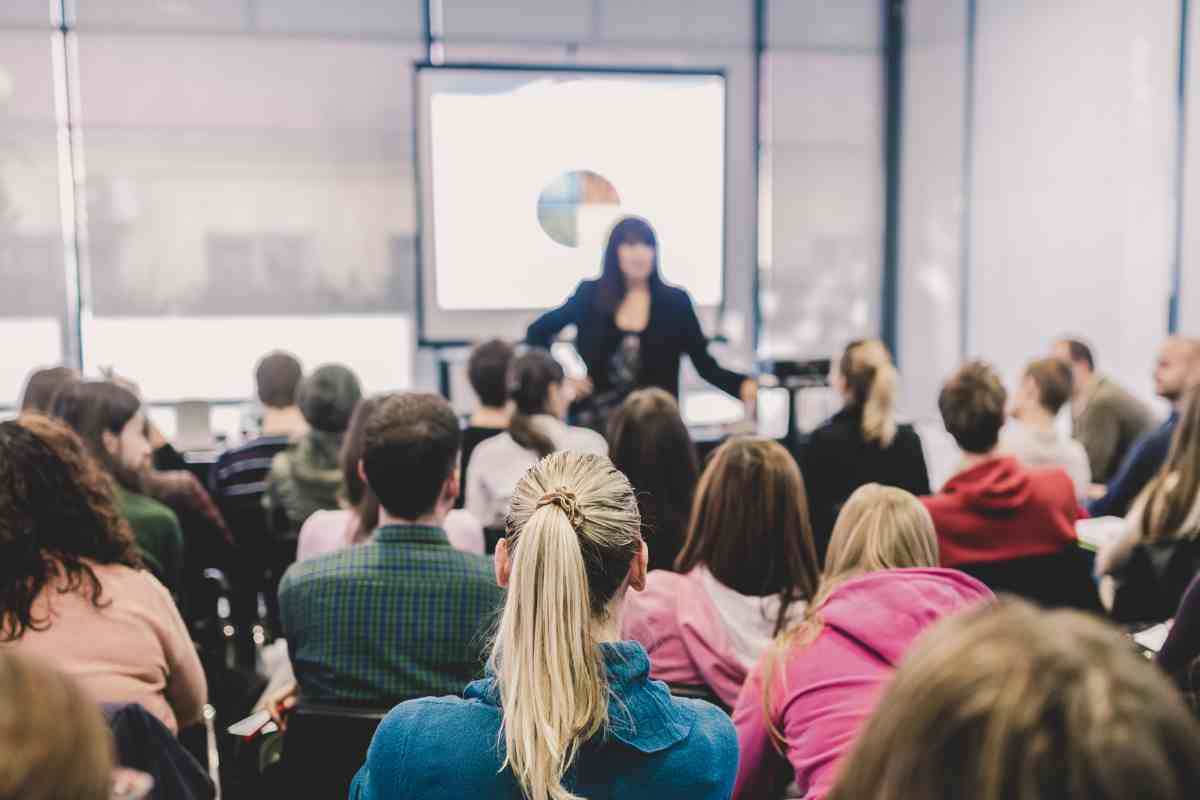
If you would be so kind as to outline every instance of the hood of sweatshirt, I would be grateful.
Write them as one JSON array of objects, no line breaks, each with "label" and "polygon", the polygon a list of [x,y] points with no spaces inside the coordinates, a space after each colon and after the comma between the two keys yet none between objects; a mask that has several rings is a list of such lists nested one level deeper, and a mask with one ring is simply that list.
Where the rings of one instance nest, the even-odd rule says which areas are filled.
[{"label": "hood of sweatshirt", "polygon": [[942,493],[960,498],[968,508],[991,514],[1012,512],[1022,507],[1029,499],[1032,489],[1029,472],[1013,456],[1002,456],[985,461],[955,475],[945,485]]}]

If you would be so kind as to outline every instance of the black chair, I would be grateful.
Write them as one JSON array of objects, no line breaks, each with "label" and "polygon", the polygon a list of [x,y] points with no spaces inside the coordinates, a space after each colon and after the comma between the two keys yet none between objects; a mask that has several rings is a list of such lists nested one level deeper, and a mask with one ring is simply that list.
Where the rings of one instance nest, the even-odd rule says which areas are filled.
[{"label": "black chair", "polygon": [[669,690],[673,696],[690,699],[702,700],[716,706],[728,714],[731,713],[731,709],[707,685],[668,684]]},{"label": "black chair", "polygon": [[505,529],[501,527],[489,527],[484,529],[485,553],[492,556],[495,552],[498,541],[505,537],[506,533]]},{"label": "black chair", "polygon": [[363,707],[317,704],[301,702],[289,715],[283,743],[283,755],[281,763],[282,782],[292,796],[311,798],[346,798],[354,776],[365,761],[375,731],[389,710]]},{"label": "black chair", "polygon": [[1104,611],[1089,564],[1089,556],[1078,547],[1070,546],[1057,553],[959,566],[960,570],[980,580],[996,593],[1020,596],[1046,608],[1071,608],[1103,615]]}]

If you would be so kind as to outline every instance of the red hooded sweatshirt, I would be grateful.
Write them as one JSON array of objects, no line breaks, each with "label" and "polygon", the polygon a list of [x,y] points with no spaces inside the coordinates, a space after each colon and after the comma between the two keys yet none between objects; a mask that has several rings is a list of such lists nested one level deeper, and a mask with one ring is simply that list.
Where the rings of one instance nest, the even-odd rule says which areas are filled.
[{"label": "red hooded sweatshirt", "polygon": [[1053,554],[1076,542],[1075,522],[1087,515],[1078,505],[1074,486],[1068,474],[1059,468],[1028,469],[1010,455],[990,459],[960,472],[949,480],[939,494],[921,498],[932,517],[939,541],[941,564],[946,567],[1005,560],[1028,556]]}]

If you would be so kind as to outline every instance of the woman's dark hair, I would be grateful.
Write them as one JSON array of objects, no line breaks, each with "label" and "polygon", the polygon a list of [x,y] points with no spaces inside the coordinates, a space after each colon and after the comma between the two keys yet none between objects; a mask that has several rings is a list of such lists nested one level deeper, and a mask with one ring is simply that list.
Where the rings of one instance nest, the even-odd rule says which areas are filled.
[{"label": "woman's dark hair", "polygon": [[509,397],[514,403],[515,408],[509,424],[508,433],[519,446],[534,451],[541,459],[555,451],[555,444],[532,424],[532,415],[545,413],[551,384],[561,384],[566,376],[562,367],[545,349],[531,349],[513,359],[508,376]]},{"label": "woman's dark hair", "polygon": [[50,620],[34,618],[33,604],[46,585],[61,574],[67,579],[58,591],[65,593],[83,590],[97,607],[102,605],[102,587],[89,562],[124,565],[139,569],[141,563],[130,527],[116,508],[111,481],[92,459],[78,436],[61,422],[39,415],[24,415],[18,419],[0,423],[0,642],[18,640],[27,630],[45,630]]},{"label": "woman's dark hair", "polygon": [[818,587],[818,569],[803,478],[794,459],[782,445],[771,440],[753,437],[732,437],[712,454],[697,487],[687,539],[675,565],[681,574],[704,565],[717,581],[741,594],[757,597],[781,594],[780,612],[775,622],[776,635],[786,627],[789,606],[795,601],[812,599]]},{"label": "woman's dark hair", "polygon": [[110,454],[104,444],[103,433],[107,431],[118,437],[126,425],[141,409],[141,402],[133,392],[112,382],[98,381],[83,381],[66,386],[56,394],[51,415],[62,420],[78,434],[93,456],[105,470],[127,489],[140,491],[141,478],[122,466],[117,458]]},{"label": "woman's dark hair", "polygon": [[354,544],[364,541],[378,525],[379,515],[379,500],[359,474],[359,465],[363,455],[366,423],[384,396],[365,397],[358,403],[351,417],[342,445],[339,456],[343,477],[342,491],[345,501],[355,512],[357,523],[349,543]]},{"label": "woman's dark hair", "polygon": [[642,519],[642,534],[649,547],[649,569],[673,569],[675,560],[681,550],[699,474],[699,461],[694,444],[682,419],[677,402],[670,394],[659,388],[647,388],[633,392],[613,414],[608,425],[610,457],[616,467],[628,477],[636,492]]},{"label": "woman's dark hair", "polygon": [[604,254],[601,276],[599,280],[596,295],[596,307],[606,313],[614,313],[626,294],[625,280],[619,266],[618,249],[622,244],[633,243],[646,244],[654,250],[653,266],[649,280],[651,292],[661,289],[663,284],[659,271],[657,237],[649,222],[641,217],[629,216],[618,221],[614,226],[609,236]]},{"label": "woman's dark hair", "polygon": [[80,380],[79,372],[63,365],[35,370],[28,378],[22,395],[20,411],[48,414],[56,394],[62,387]]}]

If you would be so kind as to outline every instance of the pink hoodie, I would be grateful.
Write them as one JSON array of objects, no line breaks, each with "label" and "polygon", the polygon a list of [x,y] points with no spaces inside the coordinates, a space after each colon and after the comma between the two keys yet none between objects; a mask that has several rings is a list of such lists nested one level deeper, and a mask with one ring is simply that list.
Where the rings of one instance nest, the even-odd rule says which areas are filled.
[{"label": "pink hoodie", "polygon": [[825,625],[813,643],[793,649],[776,675],[771,693],[772,722],[786,739],[786,759],[776,750],[764,718],[762,693],[763,663],[757,664],[739,699],[733,716],[739,737],[740,760],[734,798],[761,798],[778,796],[793,778],[804,798],[821,799],[831,790],[840,758],[850,748],[861,724],[871,713],[879,695],[909,646],[924,630],[942,618],[993,596],[981,582],[960,572],[946,569],[897,569],[869,573],[844,583],[828,598],[817,614]]}]

